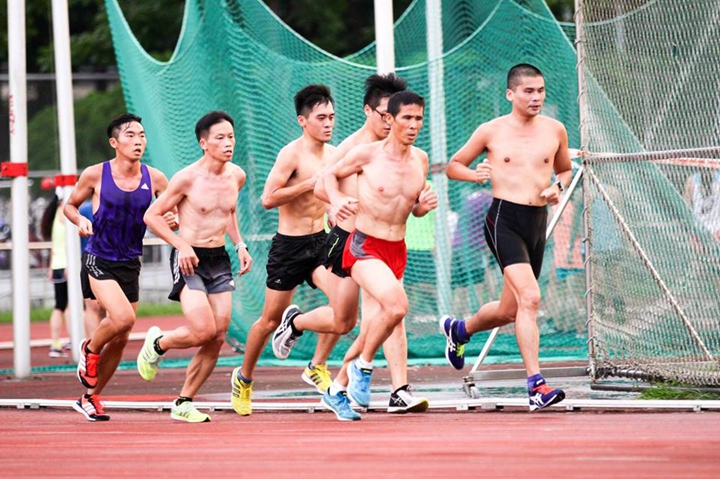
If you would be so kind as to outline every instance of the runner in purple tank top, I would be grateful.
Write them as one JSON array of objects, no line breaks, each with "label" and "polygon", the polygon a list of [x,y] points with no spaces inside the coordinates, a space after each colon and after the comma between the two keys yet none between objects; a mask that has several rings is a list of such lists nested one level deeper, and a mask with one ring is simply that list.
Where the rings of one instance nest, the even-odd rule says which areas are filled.
[{"label": "runner in purple tank top", "polygon": [[[139,296],[140,257],[142,253],[142,241],[146,230],[143,217],[152,200],[166,189],[168,181],[163,173],[140,162],[146,146],[145,132],[139,117],[126,113],[112,121],[107,129],[110,146],[117,151],[114,159],[84,169],[64,209],[65,216],[78,227],[80,236],[90,238],[82,260],[81,280],[84,298],[96,299],[107,314],[91,337],[82,343],[77,375],[79,380],[88,390],[73,407],[92,421],[105,421],[110,418],[105,413],[99,395],[116,370],[135,320]],[[78,209],[87,198],[92,198],[94,223],[81,215]],[[165,219],[171,227],[177,228],[174,212],[169,212]]]}]

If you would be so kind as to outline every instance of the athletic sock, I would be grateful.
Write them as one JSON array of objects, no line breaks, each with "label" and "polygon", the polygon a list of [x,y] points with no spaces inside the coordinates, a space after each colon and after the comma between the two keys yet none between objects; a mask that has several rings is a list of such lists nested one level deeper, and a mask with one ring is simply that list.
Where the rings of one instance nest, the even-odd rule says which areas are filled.
[{"label": "athletic sock", "polygon": [[356,362],[357,366],[361,369],[367,369],[372,370],[373,366],[372,362],[368,362],[363,359],[360,355],[356,360]]},{"label": "athletic sock", "polygon": [[238,379],[246,384],[250,384],[252,383],[252,379],[248,379],[243,376],[242,375],[239,371],[237,376],[238,378]]},{"label": "athletic sock", "polygon": [[527,378],[527,382],[528,392],[531,393],[534,388],[540,385],[545,383],[545,381],[543,377],[540,373],[534,375]]},{"label": "athletic sock", "polygon": [[315,366],[313,365],[311,361],[309,363],[308,361],[308,366],[307,366],[310,370],[314,370],[315,368]]},{"label": "athletic sock", "polygon": [[347,386],[342,385],[336,380],[334,380],[331,385],[329,390],[329,394],[332,395],[336,395],[347,390]]},{"label": "athletic sock", "polygon": [[303,335],[303,332],[297,329],[294,324],[294,319],[296,318],[294,318],[290,320],[290,326],[292,331],[292,335],[296,337],[299,337]]},{"label": "athletic sock", "polygon": [[90,394],[86,394],[88,393],[84,394],[84,398],[87,399],[89,399],[93,396]]},{"label": "athletic sock", "polygon": [[161,356],[165,354],[166,350],[163,350],[160,346],[159,342],[160,340],[163,336],[158,336],[154,341],[153,346],[156,353]]},{"label": "athletic sock", "polygon": [[455,336],[458,342],[462,344],[469,342],[471,335],[467,333],[466,328],[465,320],[455,321]]},{"label": "athletic sock", "polygon": [[193,399],[189,397],[179,396],[176,400],[176,405],[178,406],[185,402],[192,402]]},{"label": "athletic sock", "polygon": [[61,341],[58,339],[55,339],[51,340],[51,348],[55,350],[61,350],[63,346]]}]

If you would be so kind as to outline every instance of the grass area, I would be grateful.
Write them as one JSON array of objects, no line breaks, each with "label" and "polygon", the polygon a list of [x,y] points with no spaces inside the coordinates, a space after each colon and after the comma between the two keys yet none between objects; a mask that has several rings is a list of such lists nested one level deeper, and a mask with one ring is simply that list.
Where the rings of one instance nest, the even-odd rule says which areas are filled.
[{"label": "grass area", "polygon": [[[140,303],[138,309],[138,317],[167,316],[182,315],[182,311],[179,303],[173,302],[174,303],[154,304],[146,304]],[[36,308],[30,310],[30,316],[31,322],[35,322],[48,321],[51,313],[53,309],[47,308]],[[0,311],[0,324],[12,323],[12,311]]]},{"label": "grass area", "polygon": [[654,400],[720,400],[720,390],[713,392],[702,391],[686,385],[669,383],[667,384],[655,384],[653,388],[643,391],[639,399]]}]

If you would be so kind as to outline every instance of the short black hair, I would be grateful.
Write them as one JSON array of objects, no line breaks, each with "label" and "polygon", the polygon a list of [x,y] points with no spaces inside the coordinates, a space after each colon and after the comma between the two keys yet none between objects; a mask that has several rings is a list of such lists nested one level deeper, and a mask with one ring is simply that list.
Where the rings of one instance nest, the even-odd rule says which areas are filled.
[{"label": "short black hair", "polygon": [[530,64],[524,63],[513,66],[509,71],[507,77],[507,89],[515,89],[520,82],[521,77],[538,77],[536,76],[544,77],[541,71],[536,67]]},{"label": "short black hair", "polygon": [[307,116],[316,105],[331,103],[334,107],[334,101],[329,87],[321,84],[313,84],[305,87],[298,91],[294,97],[295,108],[298,116]]},{"label": "short black hair", "polygon": [[423,97],[413,91],[408,90],[404,91],[398,92],[391,96],[388,102],[388,113],[394,118],[400,111],[402,106],[407,105],[418,105],[424,108],[425,106],[425,101]]},{"label": "short black hair", "polygon": [[365,81],[365,92],[363,104],[369,106],[374,109],[379,105],[383,98],[389,97],[398,92],[407,90],[408,82],[394,73],[388,73],[386,74],[374,74],[368,77]]},{"label": "short black hair", "polygon": [[124,113],[111,121],[107,128],[107,132],[108,138],[117,138],[120,131],[121,126],[133,122],[142,123],[142,119],[138,116],[128,113]]},{"label": "short black hair", "polygon": [[234,127],[234,119],[225,111],[216,110],[208,113],[198,120],[195,127],[195,132],[198,142],[202,138],[206,136],[213,125],[226,121],[230,123]]}]

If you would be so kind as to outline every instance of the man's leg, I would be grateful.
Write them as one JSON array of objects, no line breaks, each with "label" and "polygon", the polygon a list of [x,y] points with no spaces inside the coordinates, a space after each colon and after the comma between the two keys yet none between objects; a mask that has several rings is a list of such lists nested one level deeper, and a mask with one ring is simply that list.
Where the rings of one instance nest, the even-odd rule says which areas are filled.
[{"label": "man's leg", "polygon": [[540,373],[538,356],[539,342],[539,330],[537,324],[537,316],[540,299],[540,290],[530,265],[525,262],[508,266],[504,270],[505,283],[513,290],[517,303],[517,311],[515,319],[515,327],[518,344],[526,369],[528,377]]},{"label": "man's leg", "polygon": [[240,372],[244,378],[251,380],[255,367],[260,356],[267,344],[270,336],[280,323],[283,312],[291,303],[294,292],[294,289],[289,291],[279,291],[266,288],[265,301],[263,311],[260,317],[251,327],[247,337],[244,357],[242,366]]},{"label": "man's leg", "polygon": [[[180,393],[181,397],[193,398],[215,368],[223,344],[230,320],[232,305],[232,292],[224,292],[206,296],[214,317],[215,335],[204,342],[193,358],[187,369],[186,380]],[[181,294],[181,302],[184,302],[184,290]]]},{"label": "man's leg", "polygon": [[85,305],[84,318],[85,333],[88,338],[92,337],[100,322],[105,316],[105,312],[99,305],[97,300],[86,298],[84,301]]},{"label": "man's leg", "polygon": [[90,277],[89,279],[92,290],[101,306],[107,312],[107,316],[101,321],[87,345],[88,351],[99,354],[104,345],[117,336],[130,332],[135,323],[136,318],[135,314],[137,303],[131,304],[118,283],[113,280],[100,280]]},{"label": "man's leg", "polygon": [[159,347],[164,351],[172,349],[185,349],[200,346],[215,338],[217,333],[216,320],[209,296],[205,292],[191,289],[186,285],[180,293],[180,302],[187,324],[165,333],[158,341]]}]

